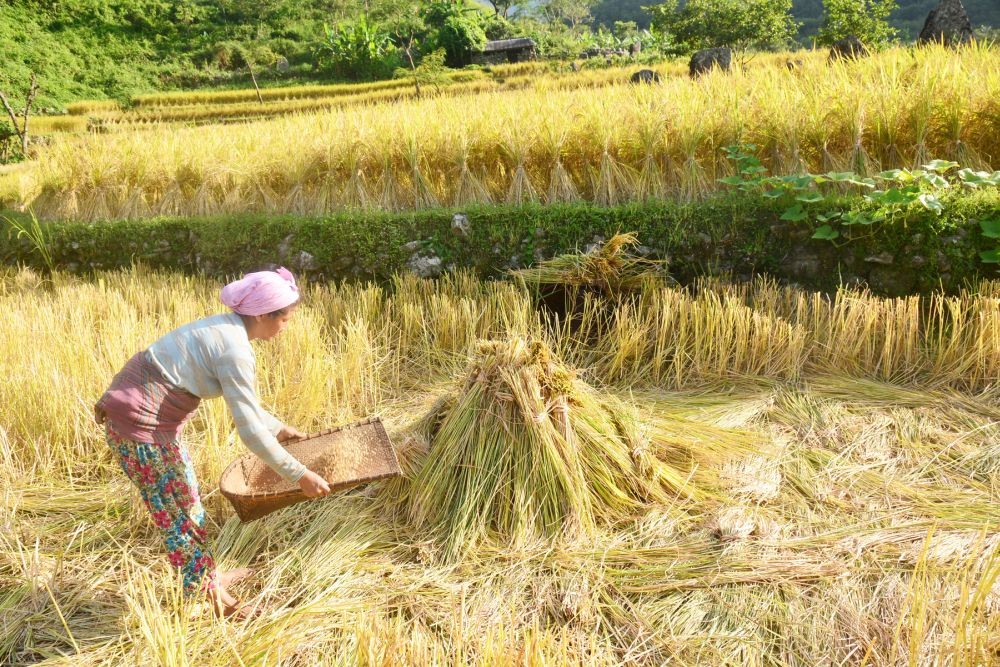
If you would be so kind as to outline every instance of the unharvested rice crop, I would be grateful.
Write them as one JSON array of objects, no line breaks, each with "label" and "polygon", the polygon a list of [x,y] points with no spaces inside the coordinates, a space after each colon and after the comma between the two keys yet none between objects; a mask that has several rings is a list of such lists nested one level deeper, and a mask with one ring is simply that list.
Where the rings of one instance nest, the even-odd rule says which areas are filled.
[{"label": "unharvested rice crop", "polygon": [[[372,89],[368,91],[284,100],[261,104],[255,100],[220,104],[179,105],[142,107],[127,113],[113,113],[103,117],[106,122],[105,129],[115,131],[127,131],[130,124],[143,123],[152,124],[194,121],[205,123],[262,118],[272,118],[280,116],[379,104],[393,104],[418,98],[412,82],[402,81],[400,85]],[[422,94],[440,97],[475,94],[528,87],[530,83],[528,79],[522,77],[499,84],[483,77],[473,77],[458,83],[451,83],[438,89],[426,86]]]},{"label": "unharvested rice crop", "polygon": [[21,200],[24,185],[24,181],[28,178],[27,174],[28,166],[23,163],[14,163],[14,164],[0,166],[0,207],[14,205]]},{"label": "unharvested rice crop", "polygon": [[81,116],[88,116],[109,113],[116,113],[121,111],[121,104],[116,100],[86,100],[67,104],[67,111],[70,115]]},{"label": "unharvested rice crop", "polygon": [[[273,118],[288,115],[379,104],[392,104],[427,96],[449,96],[470,95],[532,88],[538,80],[543,81],[547,89],[554,87],[569,89],[603,86],[622,81],[628,77],[628,72],[620,67],[570,74],[551,73],[538,79],[540,64],[529,63],[532,67],[510,65],[491,68],[488,74],[477,70],[452,72],[438,85],[424,85],[419,96],[412,81],[406,78],[362,84],[343,84],[261,90],[261,100],[253,90],[162,94],[134,98],[135,109],[127,111],[105,102],[83,102],[70,106],[70,113],[80,112],[95,120],[103,132],[136,130],[148,125],[191,123],[205,124]],[[659,65],[655,67],[664,75],[671,69],[668,65]]]},{"label": "unharvested rice crop", "polygon": [[718,188],[717,179],[732,172],[721,148],[745,142],[756,144],[767,167],[779,174],[851,169],[860,173],[924,163],[929,157],[953,159],[970,168],[995,167],[1000,151],[1000,59],[987,47],[896,49],[859,61],[828,63],[823,53],[813,53],[799,70],[789,70],[775,57],[728,74],[716,71],[697,80],[665,76],[659,85],[633,86],[623,82],[580,89],[577,79],[541,77],[526,90],[433,98],[288,117],[257,123],[207,128],[157,128],[98,137],[64,138],[40,154],[25,201],[42,216],[89,220],[142,217],[153,214],[232,213],[255,211],[319,214],[344,209],[409,209],[442,204],[460,206],[476,203],[587,200],[607,205],[668,195],[694,200]]},{"label": "unharvested rice crop", "polygon": [[[629,299],[589,314],[623,323],[600,341],[569,334],[533,308],[531,294],[514,284],[454,275],[435,282],[403,277],[391,285],[312,285],[286,333],[258,350],[258,380],[264,404],[292,425],[311,431],[381,412],[404,464],[405,477],[280,511],[254,524],[241,525],[214,488],[222,468],[241,451],[224,404],[206,401],[185,433],[207,506],[216,557],[223,568],[254,565],[260,572],[235,590],[240,597],[265,606],[261,617],[239,624],[216,621],[202,604],[183,602],[148,516],[109,456],[89,408],[120,364],[167,329],[218,310],[217,285],[203,279],[136,270],[84,278],[4,268],[0,283],[0,662],[88,665],[377,664],[710,664],[714,665],[917,664],[987,665],[997,660],[1000,454],[998,284],[953,297],[932,296],[917,304],[845,290],[832,299],[762,282],[733,286],[707,281],[691,289],[647,288],[639,298],[665,305],[628,328]],[[577,368],[576,388],[587,396],[575,430],[589,428],[586,421],[624,415],[670,441],[663,455],[702,437],[710,448],[667,461],[689,486],[711,494],[655,494],[624,512],[603,496],[590,503],[605,514],[586,535],[565,532],[512,541],[488,534],[452,561],[438,531],[414,518],[412,500],[427,490],[430,468],[458,445],[442,432],[474,370],[513,372],[518,351],[545,356],[517,339],[546,341],[553,369]],[[498,509],[476,502],[470,515],[493,522]],[[641,483],[620,478],[611,487],[595,476],[584,481],[592,490]],[[452,468],[453,478],[478,483],[482,476]],[[486,408],[507,400],[499,383]],[[620,426],[601,425],[594,433],[621,434]],[[612,347],[632,352],[617,360],[607,356]],[[486,426],[496,415],[466,414]]]},{"label": "unharvested rice crop", "polygon": [[[366,83],[346,84],[316,85],[260,89],[260,98],[267,102],[283,101],[355,95],[390,89],[412,87],[412,83],[404,78]],[[250,102],[259,102],[257,89],[247,89],[216,91],[188,91],[142,95],[136,96],[131,102],[139,108],[185,106],[216,105]],[[449,74],[448,78],[453,82],[465,82],[485,77],[478,71],[457,71]]]},{"label": "unharvested rice crop", "polygon": [[[34,135],[49,135],[59,133],[77,133],[86,131],[87,127],[87,119],[78,116],[68,115],[62,115],[60,116],[34,116],[29,118],[29,136]],[[19,118],[18,125],[22,126],[23,121]]]}]

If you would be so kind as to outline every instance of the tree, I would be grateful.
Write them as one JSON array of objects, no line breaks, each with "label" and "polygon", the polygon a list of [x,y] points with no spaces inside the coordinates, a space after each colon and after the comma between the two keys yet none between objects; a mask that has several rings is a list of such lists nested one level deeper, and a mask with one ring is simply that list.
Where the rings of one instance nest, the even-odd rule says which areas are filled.
[{"label": "tree", "polygon": [[648,4],[650,0],[598,0],[591,11],[595,22],[611,29],[617,21],[633,21],[639,29],[648,29],[650,25],[650,15],[643,7]]},{"label": "tree", "polygon": [[541,6],[542,14],[551,21],[564,23],[574,30],[579,26],[592,21],[591,8],[595,5],[595,0],[549,0]]},{"label": "tree", "polygon": [[21,139],[21,155],[27,160],[28,154],[29,132],[29,121],[31,108],[38,90],[36,74],[32,72],[29,88],[26,94],[26,100],[22,115],[21,128],[18,127],[17,115],[5,94],[0,90],[0,101],[5,109],[11,121],[10,127],[0,127],[0,136],[4,136],[4,142],[15,135]]},{"label": "tree", "polygon": [[839,40],[853,35],[869,46],[878,46],[886,44],[895,38],[897,31],[888,24],[888,17],[897,6],[896,0],[824,0],[824,13],[823,24],[819,31],[818,40],[820,44],[830,45]]},{"label": "tree", "polygon": [[573,31],[564,23],[545,20],[544,16],[519,18],[517,22],[518,36],[523,36],[531,39],[535,42],[537,53],[547,59],[569,59],[576,58],[580,51],[593,45],[592,36],[589,31]]},{"label": "tree", "polygon": [[676,51],[684,53],[706,48],[727,47],[739,50],[776,48],[788,43],[798,28],[791,15],[791,0],[688,0],[681,9],[677,0],[668,0],[664,3],[648,8],[652,15],[652,24],[655,30],[667,37],[675,46]]},{"label": "tree", "polygon": [[482,25],[488,40],[508,39],[516,36],[520,36],[520,31],[507,19],[499,15],[485,15],[482,20]]},{"label": "tree", "polygon": [[432,48],[444,48],[446,55],[446,61],[449,66],[460,67],[469,63],[471,52],[482,50],[487,40],[484,27],[483,15],[479,10],[467,6],[460,0],[436,0],[423,7],[421,14],[427,26],[433,31]]},{"label": "tree", "polygon": [[516,0],[488,0],[495,12],[496,16],[506,19],[510,10],[518,4]]},{"label": "tree", "polygon": [[[423,43],[428,41],[430,29],[425,22],[418,6],[411,6],[412,11],[405,12],[394,18],[389,27],[394,44],[403,52],[406,67],[398,68],[394,74],[394,78],[411,78],[414,82],[417,98],[421,95],[421,83],[439,86],[438,73],[443,74],[445,55],[443,49],[428,55],[433,57],[425,66],[418,68],[417,63]],[[440,60],[440,73],[438,66],[438,60]]]},{"label": "tree", "polygon": [[612,27],[612,34],[619,40],[624,43],[630,43],[638,38],[639,34],[639,28],[635,21],[615,21]]},{"label": "tree", "polygon": [[421,86],[432,87],[437,91],[449,84],[448,70],[445,64],[445,49],[439,49],[424,56],[418,66],[410,56],[408,60],[409,69],[402,67],[397,69],[394,78],[401,79],[408,79],[413,82],[417,98],[422,96]]}]

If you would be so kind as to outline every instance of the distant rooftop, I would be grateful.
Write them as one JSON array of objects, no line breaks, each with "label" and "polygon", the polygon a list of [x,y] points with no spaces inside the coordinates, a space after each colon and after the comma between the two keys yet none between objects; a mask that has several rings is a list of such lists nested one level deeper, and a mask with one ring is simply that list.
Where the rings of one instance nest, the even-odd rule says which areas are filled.
[{"label": "distant rooftop", "polygon": [[500,40],[488,41],[482,51],[486,52],[504,51],[514,49],[533,48],[537,45],[531,38],[521,37],[523,38],[516,38]]}]

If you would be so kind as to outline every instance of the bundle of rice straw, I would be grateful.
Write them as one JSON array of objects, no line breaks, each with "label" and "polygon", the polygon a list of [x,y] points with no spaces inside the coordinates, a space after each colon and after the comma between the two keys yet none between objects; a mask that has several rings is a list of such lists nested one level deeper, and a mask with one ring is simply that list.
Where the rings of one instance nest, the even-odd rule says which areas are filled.
[{"label": "bundle of rice straw", "polygon": [[409,513],[418,526],[429,527],[443,544],[446,559],[458,558],[486,537],[512,542],[584,534],[599,524],[632,518],[645,506],[699,495],[690,471],[696,466],[693,450],[678,454],[677,438],[670,434],[659,440],[655,433],[649,435],[630,408],[617,399],[602,397],[556,359],[543,342],[514,337],[505,340],[481,342],[463,383],[456,392],[440,400],[423,423],[430,447],[412,482]]},{"label": "bundle of rice straw", "polygon": [[609,297],[635,292],[648,284],[661,285],[665,283],[667,276],[666,262],[647,259],[629,252],[640,243],[635,233],[620,233],[586,253],[571,253],[556,256],[535,266],[510,272],[522,279],[526,285],[538,288],[550,286],[561,286],[565,288],[590,290]]}]

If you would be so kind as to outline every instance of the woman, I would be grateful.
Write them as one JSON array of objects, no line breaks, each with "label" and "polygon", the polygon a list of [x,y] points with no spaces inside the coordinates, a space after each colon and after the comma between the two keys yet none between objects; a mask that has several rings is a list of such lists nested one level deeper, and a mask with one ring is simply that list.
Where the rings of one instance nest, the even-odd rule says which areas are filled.
[{"label": "woman", "polygon": [[304,435],[273,417],[261,407],[255,391],[255,359],[250,340],[270,340],[284,329],[300,299],[292,273],[283,268],[250,273],[221,289],[221,300],[233,312],[205,318],[173,330],[130,359],[95,406],[95,419],[105,426],[106,439],[122,469],[139,490],[156,526],[162,531],[170,562],[182,572],[186,596],[205,591],[217,613],[227,616],[247,617],[246,610],[227,592],[227,586],[250,573],[246,569],[218,573],[206,543],[205,516],[189,454],[179,438],[181,429],[203,398],[223,396],[232,413],[241,439],[245,445],[283,478],[297,483],[309,498],[329,495],[330,487],[322,477],[307,469],[278,443]]}]

